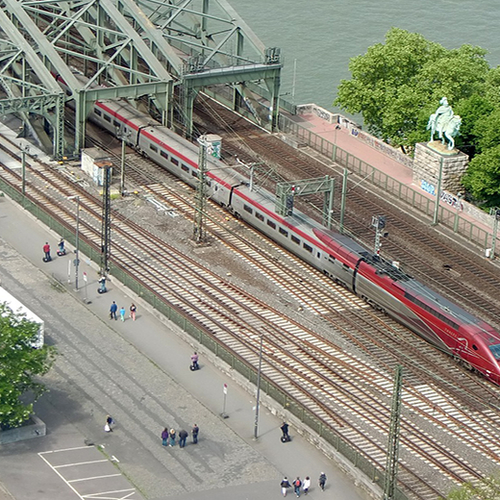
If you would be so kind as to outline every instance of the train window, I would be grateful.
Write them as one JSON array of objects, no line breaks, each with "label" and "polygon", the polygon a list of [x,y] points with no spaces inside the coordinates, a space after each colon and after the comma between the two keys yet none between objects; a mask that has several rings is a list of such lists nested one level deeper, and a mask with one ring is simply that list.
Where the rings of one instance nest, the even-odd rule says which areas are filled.
[{"label": "train window", "polygon": [[489,348],[493,355],[496,360],[500,360],[500,344],[495,344],[497,345],[490,345]]},{"label": "train window", "polygon": [[115,119],[113,121],[113,125],[116,127],[120,127],[120,122]]},{"label": "train window", "polygon": [[181,169],[186,172],[189,172],[189,167],[187,165],[183,164],[181,164]]},{"label": "train window", "polygon": [[168,160],[169,156],[168,158],[168,154],[165,151],[161,150],[160,153],[161,156]]},{"label": "train window", "polygon": [[258,212],[256,212],[255,215],[256,218],[261,221],[264,221],[264,216]]},{"label": "train window", "polygon": [[176,158],[172,157],[171,157],[170,161],[172,161],[170,162],[176,166],[180,165],[179,164],[179,162]]},{"label": "train window", "polygon": [[291,235],[291,239],[294,243],[299,244],[300,244],[300,239],[293,235]]},{"label": "train window", "polygon": [[108,115],[104,114],[103,116],[104,120],[111,123],[111,117]]},{"label": "train window", "polygon": [[97,116],[102,116],[102,114],[100,110],[96,108],[95,107],[94,112]]},{"label": "train window", "polygon": [[206,180],[205,183],[208,187],[211,187],[212,185],[211,180]]},{"label": "train window", "polygon": [[347,264],[342,264],[342,265],[345,271],[346,269],[347,271],[351,269],[350,268]]},{"label": "train window", "polygon": [[155,145],[151,144],[150,143],[149,147],[152,151],[156,153],[158,152],[158,148]]},{"label": "train window", "polygon": [[252,207],[248,206],[249,205],[244,204],[244,210],[250,214],[254,213],[253,212],[253,211]]},{"label": "train window", "polygon": [[305,243],[304,242],[303,246],[305,250],[311,253],[312,253],[313,249],[311,246]]},{"label": "train window", "polygon": [[478,347],[477,346],[473,344],[472,347],[473,349],[477,351],[478,349]]},{"label": "train window", "polygon": [[276,229],[276,224],[272,221],[268,219],[267,221],[267,225],[273,229]]},{"label": "train window", "polygon": [[279,233],[280,233],[286,237],[288,237],[288,231],[281,227],[279,227]]},{"label": "train window", "polygon": [[191,173],[192,176],[194,177],[198,177],[198,171],[196,170],[192,170]]},{"label": "train window", "polygon": [[330,262],[334,263],[336,259],[335,257],[329,254],[328,259]]}]

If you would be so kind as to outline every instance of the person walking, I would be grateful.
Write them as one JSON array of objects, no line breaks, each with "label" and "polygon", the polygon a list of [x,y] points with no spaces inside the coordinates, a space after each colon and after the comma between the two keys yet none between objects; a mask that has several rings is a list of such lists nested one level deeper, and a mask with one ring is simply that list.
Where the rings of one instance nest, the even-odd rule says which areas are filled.
[{"label": "person walking", "polygon": [[197,370],[199,369],[199,365],[198,363],[199,357],[196,351],[194,353],[191,357],[191,364],[192,362],[191,369],[193,370]]},{"label": "person walking", "polygon": [[45,255],[45,259],[48,261],[52,260],[51,259],[50,252],[50,246],[48,242],[47,241],[43,247],[43,250]]},{"label": "person walking", "polygon": [[177,432],[173,429],[170,429],[169,436],[170,441],[169,446],[171,447],[175,445],[176,433]]},{"label": "person walking", "polygon": [[134,322],[136,319],[136,311],[137,309],[134,303],[132,303],[129,309],[130,311],[130,317]]},{"label": "person walking", "polygon": [[324,472],[321,472],[319,479],[319,485],[322,491],[324,491],[325,487],[325,485],[327,478]]},{"label": "person walking", "polygon": [[113,319],[117,320],[117,310],[118,308],[115,302],[116,301],[113,301],[111,306],[110,307],[110,319],[111,319],[115,318]]},{"label": "person walking", "polygon": [[286,442],[290,440],[289,431],[288,432],[289,426],[285,421],[284,421],[281,427],[280,428],[282,432],[282,442]]},{"label": "person walking", "polygon": [[161,434],[162,441],[162,445],[165,446],[167,446],[168,442],[169,433],[167,428],[165,427]]},{"label": "person walking", "polygon": [[123,323],[125,320],[125,315],[126,311],[124,307],[122,306],[120,309],[120,318]]},{"label": "person walking", "polygon": [[198,442],[198,438],[199,428],[196,423],[194,425],[191,432],[192,432],[192,436],[193,444],[197,444]]},{"label": "person walking", "polygon": [[288,488],[291,486],[286,476],[285,476],[281,482],[280,484],[283,497],[286,497]]},{"label": "person walking", "polygon": [[302,486],[304,494],[307,495],[311,484],[311,481],[309,476],[307,476],[304,481]]},{"label": "person walking", "polygon": [[[108,416],[106,419],[105,425],[104,426],[104,430],[106,433],[113,432],[112,430],[110,420],[109,422],[108,418],[110,419],[111,417]],[[112,418],[111,420],[112,423]]]},{"label": "person walking", "polygon": [[109,415],[106,416],[106,421],[109,426],[113,425],[114,423],[114,422],[113,418]]},{"label": "person walking", "polygon": [[299,477],[298,476],[294,482],[293,483],[294,489],[295,495],[296,493],[297,498],[300,497],[300,489],[302,485],[302,483]]},{"label": "person walking", "polygon": [[184,448],[186,443],[186,440],[188,436],[188,432],[186,430],[182,429],[179,433],[179,446],[180,448]]}]

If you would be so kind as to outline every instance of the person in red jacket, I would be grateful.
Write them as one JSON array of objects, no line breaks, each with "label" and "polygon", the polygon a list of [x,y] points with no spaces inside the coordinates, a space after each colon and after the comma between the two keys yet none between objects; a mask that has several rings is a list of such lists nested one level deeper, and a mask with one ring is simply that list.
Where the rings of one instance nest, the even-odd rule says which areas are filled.
[{"label": "person in red jacket", "polygon": [[48,261],[52,260],[51,259],[50,252],[50,246],[47,241],[46,243],[43,247],[43,250],[45,255],[45,259]]}]

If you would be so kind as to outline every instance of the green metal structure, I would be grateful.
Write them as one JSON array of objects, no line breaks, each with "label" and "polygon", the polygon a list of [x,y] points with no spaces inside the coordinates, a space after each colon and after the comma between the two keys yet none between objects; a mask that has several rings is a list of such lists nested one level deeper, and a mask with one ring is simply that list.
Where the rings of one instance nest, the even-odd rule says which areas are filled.
[{"label": "green metal structure", "polygon": [[[0,0],[0,106],[4,114],[16,114],[41,145],[53,144],[53,155],[57,158],[77,154],[85,144],[85,122],[95,100],[124,98],[150,112],[163,124],[180,129],[189,137],[193,134],[193,102],[201,90],[232,104],[233,109],[245,111],[264,127],[273,130],[277,128],[281,66],[279,48],[267,49],[225,0],[102,0],[58,1]],[[64,103],[71,100],[76,131],[65,136],[64,119]],[[54,80],[54,74],[64,81],[64,92]]]},{"label": "green metal structure", "polygon": [[323,223],[327,228],[332,228],[332,213],[334,197],[334,177],[325,176],[320,178],[308,179],[300,180],[292,182],[281,182],[276,185],[276,212],[284,217],[292,215],[295,196],[313,195],[319,193],[324,193],[323,219]]}]

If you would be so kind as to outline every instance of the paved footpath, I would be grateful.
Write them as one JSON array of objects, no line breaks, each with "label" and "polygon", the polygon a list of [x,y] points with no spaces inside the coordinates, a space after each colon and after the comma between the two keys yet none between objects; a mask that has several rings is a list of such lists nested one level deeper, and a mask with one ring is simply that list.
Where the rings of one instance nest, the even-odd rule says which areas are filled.
[{"label": "paved footpath", "polygon": [[[49,240],[54,254],[58,238],[4,197],[0,197],[0,284],[46,321],[46,341],[57,346],[59,354],[56,364],[44,380],[50,390],[35,406],[36,413],[47,424],[47,436],[0,447],[0,500],[106,498],[190,500],[273,499],[280,497],[281,477],[311,476],[313,483],[309,498],[359,500],[367,498],[329,459],[291,430],[293,441],[284,445],[280,443],[280,421],[261,406],[258,441],[254,441],[255,398],[238,387],[207,361],[209,354],[201,352],[201,371],[189,371],[189,358],[194,349],[171,324],[163,322],[140,301],[130,296],[116,283],[109,283],[109,293],[97,295],[96,272],[83,257],[80,268],[89,276],[88,290],[73,291],[74,283],[68,283],[68,264],[72,258],[69,254],[46,264],[42,262],[42,245]],[[190,430],[194,422],[200,426],[200,442],[195,446],[189,437],[186,448],[161,446],[160,434],[164,427]],[[133,300],[138,306],[137,320],[115,321],[109,319],[109,307],[112,300],[127,309]],[[328,477],[327,490],[321,494],[316,485],[320,471],[325,471]],[[226,420],[220,417],[223,401],[222,387],[226,382],[228,386]],[[117,421],[112,433],[105,433],[103,427],[108,413]],[[71,267],[71,282],[75,272]]]},{"label": "paved footpath", "polygon": [[[294,116],[292,120],[308,130],[336,145],[348,153],[370,165],[404,185],[410,187],[432,202],[435,203],[435,197],[421,189],[419,185],[420,179],[414,182],[412,169],[400,163],[395,159],[372,147],[355,136],[346,128],[333,123],[329,123],[313,113],[306,113],[306,114]],[[462,210],[460,213],[461,218],[473,223],[487,233],[492,234],[492,223],[485,223],[478,219],[472,214]],[[445,201],[440,199],[440,206],[447,208],[451,208]],[[417,211],[411,210],[417,215]],[[369,183],[364,185],[369,186]]]}]

